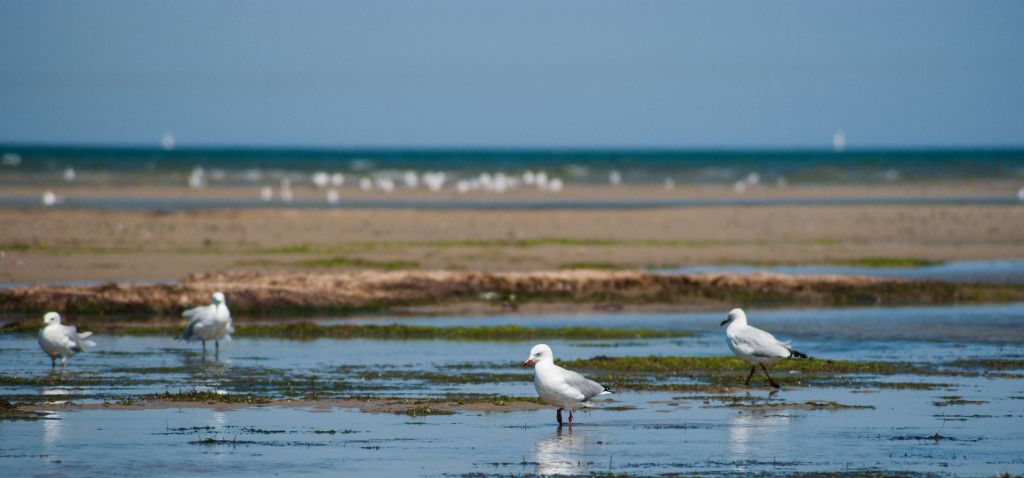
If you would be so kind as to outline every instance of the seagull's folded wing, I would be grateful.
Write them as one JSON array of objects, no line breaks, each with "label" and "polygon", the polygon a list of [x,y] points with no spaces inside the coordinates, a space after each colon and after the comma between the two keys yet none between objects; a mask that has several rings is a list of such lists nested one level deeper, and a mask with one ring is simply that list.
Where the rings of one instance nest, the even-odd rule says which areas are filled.
[{"label": "seagull's folded wing", "polygon": [[735,348],[750,356],[771,358],[776,357],[788,357],[790,354],[787,348],[771,334],[762,330],[752,327],[746,327],[732,337],[730,337],[730,341]]},{"label": "seagull's folded wing", "polygon": [[605,391],[604,387],[594,381],[588,379],[576,372],[565,370],[565,383],[580,394],[578,400],[584,401],[594,397]]}]

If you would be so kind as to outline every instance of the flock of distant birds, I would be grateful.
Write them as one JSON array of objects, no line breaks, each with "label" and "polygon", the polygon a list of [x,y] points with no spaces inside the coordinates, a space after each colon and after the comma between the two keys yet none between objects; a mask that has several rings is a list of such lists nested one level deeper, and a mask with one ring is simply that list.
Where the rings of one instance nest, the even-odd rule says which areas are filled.
[{"label": "flock of distant birds", "polygon": [[[544,402],[557,407],[556,418],[559,425],[563,424],[563,409],[568,411],[568,426],[572,426],[573,412],[582,408],[593,406],[591,399],[612,393],[612,391],[578,373],[555,365],[552,349],[547,344],[538,344],[533,347],[523,365],[534,367],[535,388],[538,395]],[[741,308],[734,308],[719,326],[727,326],[726,331],[727,344],[735,355],[753,366],[744,384],[748,386],[759,365],[774,390],[781,386],[769,375],[766,366],[790,358],[808,358],[805,354],[791,349],[788,343],[777,340],[772,334],[748,325],[745,313]],[[186,341],[201,340],[205,357],[207,340],[214,340],[216,349],[215,354],[219,356],[219,340],[230,340],[230,335],[233,331],[231,317],[222,292],[214,292],[211,304],[186,310],[182,315],[190,321],[178,339]],[[44,325],[37,337],[41,348],[51,359],[52,367],[56,368],[56,360],[60,358],[62,371],[66,366],[67,359],[89,347],[95,347],[96,343],[88,339],[93,332],[78,332],[75,326],[62,324],[58,312],[47,312],[44,317]]]},{"label": "flock of distant birds", "polygon": [[[462,195],[473,192],[504,193],[519,189],[530,188],[539,191],[556,193],[565,189],[565,181],[544,171],[527,170],[521,174],[510,174],[503,172],[482,172],[473,177],[456,179],[442,171],[429,171],[421,173],[409,170],[402,172],[359,176],[353,185],[361,191],[391,193],[400,187],[415,189],[423,187],[432,192],[440,192],[447,186]],[[350,178],[339,172],[316,171],[309,178],[312,185],[324,191],[327,204],[337,204],[340,198],[339,191]],[[188,175],[187,186],[192,189],[203,189],[210,185],[211,175],[201,166],[195,166]],[[290,203],[294,200],[293,177],[286,176],[279,179],[277,195],[283,203]],[[733,184],[734,191],[741,193],[760,182],[760,174],[753,172]],[[41,204],[47,208],[65,200],[48,189],[41,197]],[[275,188],[269,184],[260,188],[259,198],[264,202],[272,202],[275,196]],[[8,153],[3,156],[2,164],[9,166],[19,166],[22,160],[17,154]],[[612,169],[608,174],[608,184],[612,186],[622,185],[622,172]],[[74,182],[78,175],[73,167],[63,169],[62,177],[65,182]],[[663,179],[663,187],[668,190],[675,189],[675,182],[671,177]],[[776,182],[777,187],[787,187],[786,179],[780,177]]]},{"label": "flock of distant birds", "polygon": [[[411,170],[395,175],[360,176],[354,185],[362,192],[376,192],[391,193],[400,187],[411,189],[424,187],[431,192],[440,192],[448,185],[459,194],[467,194],[473,192],[504,193],[528,187],[538,191],[557,193],[565,189],[565,181],[544,171],[526,171],[521,174],[507,174],[503,172],[483,172],[473,177],[454,179],[442,171],[430,171],[420,174]],[[340,199],[339,189],[345,185],[348,178],[342,173],[329,173],[320,170],[310,176],[311,185],[324,190],[327,204],[337,204]],[[210,186],[210,177],[202,166],[196,166],[189,174],[187,184],[190,189],[202,189]],[[294,200],[293,177],[285,176],[280,179],[277,195],[282,203],[290,203]],[[753,172],[732,184],[738,194],[760,183],[760,174]],[[41,204],[48,207],[63,201],[63,198],[48,190],[42,194]],[[275,196],[275,187],[268,185],[260,187],[259,197],[264,202],[272,202]],[[608,185],[619,186],[622,182],[622,174],[617,170],[611,170],[608,176]],[[71,166],[64,170],[62,177],[67,182],[75,181],[77,174]],[[667,190],[675,189],[675,180],[666,177],[662,186]],[[776,180],[776,186],[783,188],[788,185],[784,177]]]},{"label": "flock of distant birds", "polygon": [[[447,185],[461,194],[479,191],[495,193],[503,193],[522,188],[533,188],[539,191],[561,192],[566,184],[560,177],[550,175],[544,171],[526,171],[521,174],[509,174],[502,172],[482,172],[473,177],[456,179],[441,171],[429,171],[421,174],[411,170],[359,176],[354,185],[364,192],[378,191],[389,194],[402,185],[409,190],[424,187],[432,192],[439,192]],[[336,172],[316,171],[309,177],[313,186],[325,190],[326,203],[335,205],[339,200],[339,190],[349,179],[344,173]],[[188,188],[199,189],[209,187],[210,179],[203,166],[195,166],[188,176],[187,182]],[[744,177],[732,183],[735,193],[741,193],[761,183],[760,173],[751,172]],[[283,203],[291,203],[294,199],[292,188],[293,177],[285,176],[279,180],[278,196]],[[5,153],[0,159],[0,165],[18,167],[23,159],[16,153]],[[53,206],[64,199],[48,189],[41,197],[42,206]],[[274,200],[274,186],[265,185],[260,188],[260,200],[270,202]],[[614,186],[622,184],[622,173],[614,169],[608,172],[608,184]],[[78,176],[74,168],[69,166],[62,171],[62,179],[67,182],[74,182]],[[676,184],[673,178],[667,177],[661,183],[666,190],[673,190]],[[897,180],[901,174],[895,170],[887,170],[884,176],[886,180]],[[784,188],[789,185],[785,177],[775,179],[775,187]],[[1017,199],[1024,202],[1024,186],[1017,191]]]},{"label": "flock of distant birds", "polygon": [[[428,171],[421,174],[410,170],[404,172],[357,177],[353,186],[364,192],[375,192],[391,193],[401,187],[408,189],[425,188],[431,192],[439,192],[448,187],[460,194],[475,192],[503,193],[525,188],[531,188],[538,191],[556,193],[564,190],[565,182],[559,177],[550,175],[544,171],[526,171],[518,176],[501,172],[482,172],[473,177],[456,179],[442,171]],[[327,204],[335,204],[340,200],[339,190],[351,179],[342,173],[330,173],[319,171],[309,176],[310,184],[324,191]],[[211,177],[202,166],[197,166],[188,174],[187,186],[192,189],[209,188]],[[293,177],[286,176],[279,179],[277,197],[284,203],[290,203],[294,200]],[[63,201],[64,198],[47,189],[41,197],[41,204],[48,207]],[[275,196],[275,186],[265,185],[260,188],[259,198],[264,202],[272,202]],[[68,167],[61,173],[65,182],[74,182],[78,176],[73,167]],[[610,185],[618,185],[621,181],[621,174],[617,171],[612,171],[609,176]],[[674,182],[670,179],[665,182],[667,188],[674,188]]]}]

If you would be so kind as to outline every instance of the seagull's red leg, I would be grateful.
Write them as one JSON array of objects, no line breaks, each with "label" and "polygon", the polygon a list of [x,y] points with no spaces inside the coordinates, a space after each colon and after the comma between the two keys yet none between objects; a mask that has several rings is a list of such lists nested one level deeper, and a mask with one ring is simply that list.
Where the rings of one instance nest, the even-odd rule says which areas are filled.
[{"label": "seagull's red leg", "polygon": [[562,413],[562,409],[560,408],[556,410],[556,415],[557,421],[560,426],[563,424]]},{"label": "seagull's red leg", "polygon": [[570,409],[569,413],[569,417],[568,424],[571,429],[573,417],[573,413]]},{"label": "seagull's red leg", "polygon": [[771,387],[776,388],[781,388],[778,383],[775,382],[770,376],[767,371],[767,370],[763,364],[761,364],[761,368],[763,369],[765,374],[768,379],[771,386]]},{"label": "seagull's red leg", "polygon": [[749,385],[750,381],[751,381],[752,377],[756,371],[756,365],[752,366],[752,367],[751,371],[746,380],[745,385]]}]

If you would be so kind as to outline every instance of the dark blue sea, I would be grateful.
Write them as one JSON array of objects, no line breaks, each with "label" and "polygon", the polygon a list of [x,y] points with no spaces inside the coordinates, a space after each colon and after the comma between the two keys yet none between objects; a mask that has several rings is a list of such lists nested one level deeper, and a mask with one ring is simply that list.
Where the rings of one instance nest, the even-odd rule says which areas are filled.
[{"label": "dark blue sea", "polygon": [[[116,209],[171,209],[271,207],[336,207],[532,208],[678,207],[712,205],[789,204],[794,199],[751,199],[739,196],[711,201],[691,198],[631,199],[593,197],[583,200],[550,194],[535,199],[509,201],[501,194],[476,197],[473,201],[451,200],[452,195],[419,199],[342,195],[338,200],[324,200],[337,190],[387,192],[412,189],[466,192],[482,190],[497,193],[526,189],[555,193],[572,186],[633,185],[671,188],[690,185],[727,185],[735,188],[844,185],[915,184],[954,181],[1024,181],[1024,149],[991,150],[987,149],[932,150],[922,149],[847,151],[775,150],[649,150],[299,149],[88,147],[0,146],[0,207],[39,207],[39,196],[4,194],[3,189],[15,186],[54,189],[52,207]],[[244,188],[254,192],[231,198],[199,194],[177,197],[158,195],[116,199],[75,194],[75,187],[132,187],[153,188],[186,186],[209,191]],[[280,199],[285,188],[322,187],[326,195],[298,197],[293,201],[260,201],[257,190],[274,188],[265,194]],[[948,202],[947,198],[837,198],[836,202]],[[950,198],[953,202],[1000,203],[1020,201],[1013,194],[998,197]],[[828,203],[831,199],[818,197],[816,203]]]},{"label": "dark blue sea", "polygon": [[815,184],[941,181],[950,180],[1024,179],[1024,150],[966,150],[774,151],[739,150],[735,151],[607,150],[452,150],[322,149],[233,149],[229,148],[181,149],[98,147],[37,147],[0,145],[0,185],[62,183],[65,170],[73,168],[77,180],[118,185],[180,185],[197,166],[223,184],[246,184],[288,175],[301,179],[317,172],[340,173],[354,177],[399,173],[445,172],[450,180],[478,177],[482,173],[520,176],[528,171],[545,172],[549,178],[559,177],[567,184],[607,184],[616,171],[622,184],[662,184],[669,178],[676,184],[710,184],[739,182],[754,174],[764,183]]}]

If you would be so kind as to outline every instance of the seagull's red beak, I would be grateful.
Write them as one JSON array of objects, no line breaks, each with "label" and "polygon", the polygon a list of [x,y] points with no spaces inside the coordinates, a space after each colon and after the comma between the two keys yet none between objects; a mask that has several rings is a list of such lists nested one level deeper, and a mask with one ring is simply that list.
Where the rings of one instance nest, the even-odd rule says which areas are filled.
[{"label": "seagull's red beak", "polygon": [[532,358],[525,360],[524,363],[521,365],[524,367],[532,364]]}]

